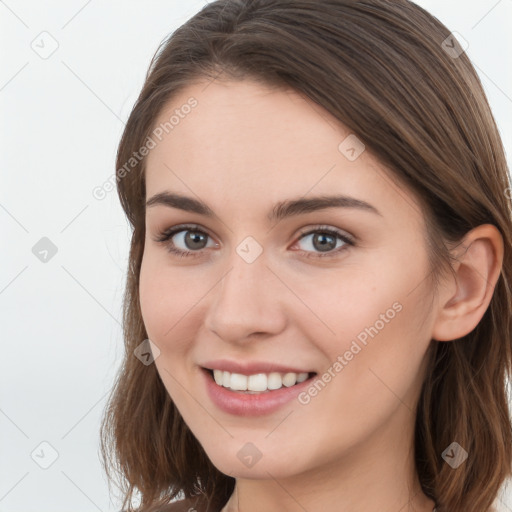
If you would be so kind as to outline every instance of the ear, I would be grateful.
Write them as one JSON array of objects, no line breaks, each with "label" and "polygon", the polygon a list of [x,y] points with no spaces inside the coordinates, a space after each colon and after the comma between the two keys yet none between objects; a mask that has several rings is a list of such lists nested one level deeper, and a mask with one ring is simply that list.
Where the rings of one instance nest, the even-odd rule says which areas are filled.
[{"label": "ear", "polygon": [[502,267],[504,248],[502,235],[494,225],[486,224],[477,227],[468,232],[462,241],[453,252],[457,261],[452,265],[455,271],[456,280],[450,275],[439,288],[438,312],[433,325],[432,338],[438,341],[451,341],[462,337],[471,332],[478,325],[489,305]]}]

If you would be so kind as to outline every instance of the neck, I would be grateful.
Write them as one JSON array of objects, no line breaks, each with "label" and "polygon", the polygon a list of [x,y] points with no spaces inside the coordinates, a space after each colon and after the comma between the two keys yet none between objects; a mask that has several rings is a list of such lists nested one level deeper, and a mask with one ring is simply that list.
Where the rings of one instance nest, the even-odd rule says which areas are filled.
[{"label": "neck", "polygon": [[[435,503],[422,492],[415,468],[414,455],[409,447],[414,447],[412,426],[406,436],[404,432],[399,435],[398,425],[404,425],[404,418],[396,418],[365,440],[365,444],[351,449],[346,453],[318,454],[325,459],[331,456],[331,461],[319,468],[299,474],[281,476],[274,473],[270,479],[237,479],[234,492],[221,512],[258,512],[262,510],[270,512],[281,512],[285,510],[291,512],[364,512],[371,510],[399,510],[403,512],[433,512]],[[411,414],[405,406],[403,415]],[[293,458],[289,461],[293,469]],[[268,474],[273,472],[269,467]]]},{"label": "neck", "polygon": [[[291,512],[344,512],[366,512],[370,510],[399,510],[403,512],[432,512],[435,507],[435,503],[425,495],[418,484],[412,489],[405,487],[394,496],[390,496],[391,492],[388,488],[383,492],[383,487],[389,484],[385,479],[366,489],[367,495],[361,488],[358,496],[351,490],[346,492],[345,486],[339,486],[335,489],[331,488],[327,491],[322,490],[318,481],[314,485],[310,481],[307,487],[303,486],[300,490],[286,480],[277,479],[269,481],[259,481],[237,480],[234,492],[221,512],[259,512],[263,510],[270,512],[281,512],[285,510]],[[389,495],[384,501],[378,497],[384,494]]]}]

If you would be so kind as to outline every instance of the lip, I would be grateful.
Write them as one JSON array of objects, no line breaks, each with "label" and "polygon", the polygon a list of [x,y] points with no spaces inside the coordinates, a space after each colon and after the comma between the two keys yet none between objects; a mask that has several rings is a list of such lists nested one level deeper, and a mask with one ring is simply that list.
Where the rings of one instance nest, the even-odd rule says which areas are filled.
[{"label": "lip", "polygon": [[256,361],[246,362],[239,362],[223,359],[219,360],[214,360],[205,362],[200,366],[211,370],[216,369],[249,376],[260,373],[269,373],[273,372],[284,373],[311,373],[315,370],[307,369],[300,369],[296,367],[290,367],[271,362],[260,362]]},{"label": "lip", "polygon": [[239,416],[259,416],[273,413],[297,397],[306,388],[310,385],[312,381],[317,375],[316,373],[306,380],[291,387],[283,387],[279,389],[257,394],[249,394],[234,391],[216,384],[209,369],[201,368],[201,372],[205,381],[207,392],[211,400],[218,408],[227,413]]}]

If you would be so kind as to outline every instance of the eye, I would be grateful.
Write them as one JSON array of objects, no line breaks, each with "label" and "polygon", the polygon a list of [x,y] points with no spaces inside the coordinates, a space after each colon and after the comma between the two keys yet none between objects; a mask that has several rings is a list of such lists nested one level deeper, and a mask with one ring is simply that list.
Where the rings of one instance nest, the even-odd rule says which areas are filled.
[{"label": "eye", "polygon": [[[169,252],[180,257],[197,257],[202,255],[202,250],[209,247],[217,247],[220,245],[214,242],[208,245],[208,239],[211,236],[195,225],[178,225],[163,231],[154,239],[156,242],[165,244]],[[305,253],[306,257],[310,258],[333,257],[355,244],[352,238],[338,230],[327,226],[320,226],[308,231],[301,230],[301,236],[295,244],[303,243],[304,248],[301,252]]]},{"label": "eye", "polygon": [[349,245],[354,247],[355,243],[351,237],[333,228],[326,226],[322,226],[309,231],[303,232],[297,243],[305,240],[306,252],[311,253],[311,249],[314,251],[319,251],[319,253],[307,254],[306,257],[332,257],[347,249]]},{"label": "eye", "polygon": [[[155,239],[156,242],[164,243],[167,247],[168,251],[181,257],[193,257],[200,256],[200,251],[208,246],[206,244],[209,235],[194,225],[179,225],[163,231]],[[216,247],[219,245],[214,243],[210,246]]]}]

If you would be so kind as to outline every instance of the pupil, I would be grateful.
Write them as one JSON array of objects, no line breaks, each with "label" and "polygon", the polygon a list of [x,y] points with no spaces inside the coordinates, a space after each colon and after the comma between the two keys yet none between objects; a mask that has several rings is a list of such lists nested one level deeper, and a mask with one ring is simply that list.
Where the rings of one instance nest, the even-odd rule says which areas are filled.
[{"label": "pupil", "polygon": [[[316,234],[313,239],[313,244],[315,248],[320,251],[325,252],[335,248],[336,244],[336,240],[332,235],[326,234]],[[204,247],[204,243],[206,238],[204,234],[201,234],[196,232],[188,231],[185,240],[186,245],[191,249],[200,249]]]},{"label": "pupil", "polygon": [[[336,242],[335,237],[331,235],[327,234],[314,235],[313,242],[314,248],[318,250],[324,252],[335,248]],[[322,242],[317,243],[320,238]],[[327,243],[326,241],[327,238]]]},{"label": "pupil", "polygon": [[187,246],[191,249],[200,249],[204,247],[205,246],[201,246],[201,243],[205,241],[205,235],[188,231],[185,238],[185,242]]}]

